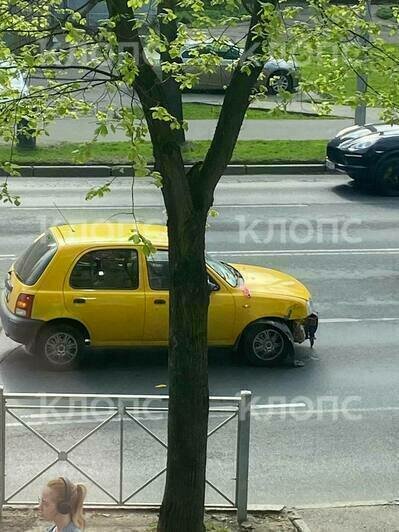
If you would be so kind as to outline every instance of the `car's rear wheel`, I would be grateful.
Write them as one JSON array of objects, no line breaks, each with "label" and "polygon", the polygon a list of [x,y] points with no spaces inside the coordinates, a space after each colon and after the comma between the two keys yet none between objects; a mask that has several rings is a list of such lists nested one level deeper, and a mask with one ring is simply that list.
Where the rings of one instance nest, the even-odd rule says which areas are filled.
[{"label": "car's rear wheel", "polygon": [[248,362],[253,365],[260,366],[274,366],[280,363],[289,356],[292,356],[293,347],[287,335],[280,329],[270,324],[263,323],[252,326],[245,334],[244,341],[244,351]]},{"label": "car's rear wheel", "polygon": [[376,168],[375,172],[374,181],[375,189],[381,194],[388,196],[399,196],[399,156],[394,156],[380,162]]},{"label": "car's rear wheel", "polygon": [[56,324],[47,326],[40,334],[36,347],[37,353],[42,356],[47,366],[53,370],[58,371],[65,371],[73,369],[77,366],[83,354],[85,346],[84,337],[78,328],[68,324]]},{"label": "car's rear wheel", "polygon": [[291,76],[288,72],[280,71],[272,73],[267,82],[268,92],[273,95],[278,94],[281,90],[292,92],[293,90],[293,81]]}]

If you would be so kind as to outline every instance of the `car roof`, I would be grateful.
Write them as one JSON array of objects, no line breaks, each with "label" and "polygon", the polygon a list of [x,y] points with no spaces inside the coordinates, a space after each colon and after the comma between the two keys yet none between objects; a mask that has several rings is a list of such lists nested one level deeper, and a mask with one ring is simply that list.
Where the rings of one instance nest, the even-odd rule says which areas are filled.
[{"label": "car roof", "polygon": [[63,242],[67,245],[86,244],[129,244],[129,239],[133,233],[139,232],[142,236],[150,241],[155,247],[167,247],[168,243],[167,232],[167,226],[157,225],[126,223],[91,223],[87,224],[76,224],[55,226],[51,228],[52,231],[57,240]]}]

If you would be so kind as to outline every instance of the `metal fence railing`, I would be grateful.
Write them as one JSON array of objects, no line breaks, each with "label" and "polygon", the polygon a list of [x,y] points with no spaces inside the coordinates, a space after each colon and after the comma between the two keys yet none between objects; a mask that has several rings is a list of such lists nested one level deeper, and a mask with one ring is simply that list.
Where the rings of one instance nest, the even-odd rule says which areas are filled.
[{"label": "metal fence railing", "polygon": [[[154,505],[144,501],[137,501],[137,495],[165,473],[165,466],[138,485],[127,484],[124,479],[126,450],[124,434],[130,422],[142,430],[155,442],[163,448],[168,449],[165,441],[146,424],[146,416],[161,414],[167,416],[168,406],[168,396],[110,395],[78,394],[52,394],[6,393],[0,386],[0,515],[4,505],[28,505],[36,503],[36,497],[23,500],[17,499],[27,488],[32,490],[34,482],[54,468],[67,465],[92,484],[106,499],[106,503],[92,502],[89,507],[149,507]],[[210,397],[210,415],[220,416],[222,420],[208,432],[208,439],[228,424],[235,424],[235,442],[228,438],[234,446],[235,464],[235,492],[234,496],[226,494],[224,489],[207,479],[207,486],[221,497],[225,503],[211,506],[223,509],[236,509],[239,523],[247,518],[250,427],[251,405],[251,391],[242,391],[238,397]],[[74,457],[73,453],[102,430],[110,426],[112,422],[116,423],[116,429],[112,429],[112,437],[118,441],[117,450],[118,458],[117,485],[110,489],[88,472]],[[40,411],[45,420],[50,410],[59,419],[64,419],[66,415],[86,414],[95,426],[71,444],[55,444],[48,436],[43,434],[31,421]],[[12,434],[15,448],[15,435],[12,431],[16,427],[22,427],[41,442],[51,456],[44,467],[35,469],[35,461],[31,459],[24,467],[24,472],[30,476],[11,489],[8,485],[15,469],[16,461],[20,460],[20,452],[13,458],[10,439]],[[28,416],[23,414],[32,411],[37,413]],[[94,444],[91,453],[97,452]],[[105,469],[108,464],[101,464]],[[133,466],[129,459],[129,467]]]}]

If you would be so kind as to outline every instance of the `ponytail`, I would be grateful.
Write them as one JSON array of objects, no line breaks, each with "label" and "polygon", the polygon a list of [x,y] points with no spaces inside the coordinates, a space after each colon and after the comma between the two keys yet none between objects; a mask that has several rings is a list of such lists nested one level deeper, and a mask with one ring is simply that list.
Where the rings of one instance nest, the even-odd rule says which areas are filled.
[{"label": "ponytail", "polygon": [[86,496],[87,491],[85,486],[81,484],[76,484],[76,490],[72,498],[71,513],[71,517],[74,524],[76,526],[82,530],[85,528],[85,523],[83,507],[84,500]]}]

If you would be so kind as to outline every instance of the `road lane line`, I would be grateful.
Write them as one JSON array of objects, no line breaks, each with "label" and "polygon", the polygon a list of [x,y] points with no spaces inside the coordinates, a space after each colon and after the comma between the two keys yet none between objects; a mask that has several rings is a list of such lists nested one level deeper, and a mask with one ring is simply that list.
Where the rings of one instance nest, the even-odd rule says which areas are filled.
[{"label": "road lane line", "polygon": [[[33,206],[24,205],[17,207],[9,205],[7,206],[3,206],[4,209],[9,209],[21,211],[40,210],[55,211],[59,209],[65,210],[66,209],[72,211],[79,211],[83,209],[131,209],[133,205],[103,205],[83,204],[79,207],[72,205],[58,205],[58,208],[52,205],[31,205]],[[235,209],[243,209],[249,207],[259,207],[270,209],[279,209],[282,207],[286,208],[309,207],[309,204],[305,203],[221,203],[213,205],[213,209],[220,209],[224,208]],[[134,207],[139,209],[165,207],[165,203],[144,203],[146,204],[135,205]]]},{"label": "road lane line", "polygon": [[[235,204],[227,205],[214,205],[213,209],[257,209],[255,208],[264,209],[278,209],[282,208],[287,209],[293,209],[309,207],[309,205],[300,203],[296,205],[288,205],[281,204],[275,205],[271,205],[256,203],[245,203],[247,204],[233,205]],[[62,211],[81,211],[82,209],[94,211],[107,211],[111,210],[116,211],[123,209],[131,209],[131,205],[83,205],[80,207],[67,207],[62,205],[58,207]],[[57,207],[48,207],[44,205],[41,207],[37,206],[33,207],[6,207],[7,209],[23,211],[58,211]],[[135,205],[134,209],[165,209],[165,205],[161,203],[157,203],[153,204],[151,203],[147,205]],[[123,214],[127,215],[132,213],[123,212],[118,214]]]},{"label": "road lane line", "polygon": [[[342,248],[340,249],[308,249],[304,250],[300,249],[282,250],[245,250],[207,251],[208,255],[229,256],[227,255],[236,256],[287,256],[310,255],[349,255],[380,255],[391,254],[395,255],[399,254],[399,248],[352,248],[350,249]],[[0,256],[0,260],[16,259],[16,255],[4,254]]]},{"label": "road lane line", "polygon": [[323,318],[319,319],[319,322],[324,324],[347,323],[373,322],[390,322],[399,321],[399,317],[382,317],[378,318]]},{"label": "road lane line", "polygon": [[[298,406],[293,405],[282,408],[281,405],[272,405],[267,404],[263,405],[255,405],[251,408],[256,412],[255,416],[268,416],[273,417],[287,415],[295,416],[296,415],[304,416],[306,415],[311,416],[315,415],[328,414],[348,416],[348,414],[354,415],[380,413],[399,412],[399,406],[352,408],[330,409],[302,409],[298,410]],[[76,419],[48,421],[49,420],[29,422],[29,426],[56,425],[65,425],[84,424],[99,423],[106,418],[98,416],[98,419]],[[151,415],[149,419],[144,416],[135,416],[144,421],[161,421],[166,419],[167,412],[160,415]],[[225,418],[227,414],[219,413],[211,413],[209,418]],[[5,424],[9,428],[24,427],[21,423],[15,422]],[[119,419],[113,419],[108,422],[120,423]],[[349,421],[359,421],[353,418]],[[274,411],[271,407],[275,407]]]},{"label": "road lane line", "polygon": [[322,256],[335,255],[387,255],[391,254],[394,255],[399,254],[399,248],[376,248],[364,249],[360,248],[356,249],[349,249],[343,248],[341,249],[312,249],[304,250],[300,249],[294,250],[295,249],[287,250],[234,250],[212,251],[208,251],[208,254],[212,255],[227,256],[229,255],[234,256],[295,256],[306,255],[313,256],[318,255]]}]

